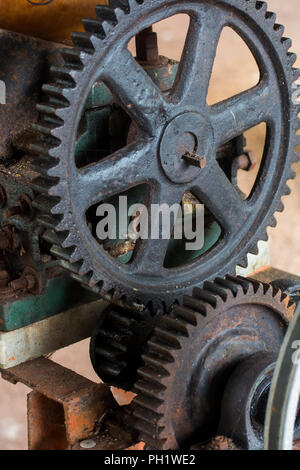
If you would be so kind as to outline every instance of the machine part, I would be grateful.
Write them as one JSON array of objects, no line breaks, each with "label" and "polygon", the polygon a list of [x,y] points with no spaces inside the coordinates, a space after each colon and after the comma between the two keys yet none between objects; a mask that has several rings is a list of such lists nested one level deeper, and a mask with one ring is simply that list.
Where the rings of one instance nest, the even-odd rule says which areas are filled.
[{"label": "machine part", "polygon": [[231,438],[238,448],[252,450],[263,450],[264,446],[264,428],[267,403],[277,358],[277,354],[267,354],[264,352],[260,352],[241,362],[228,379],[222,401],[221,417],[217,433]]},{"label": "machine part", "polygon": [[271,283],[276,287],[279,288],[285,293],[290,296],[290,297],[297,305],[300,301],[300,277],[298,280],[288,279],[277,279]]},{"label": "machine part", "polygon": [[[291,41],[283,37],[283,27],[275,23],[275,14],[267,12],[265,3],[252,0],[225,0],[220,3],[205,1],[188,2],[131,0],[127,2],[110,1],[111,8],[97,6],[97,19],[83,21],[87,32],[72,34],[75,48],[62,51],[65,62],[64,68],[54,68],[55,83],[43,86],[49,101],[38,109],[42,110],[38,128],[47,139],[37,163],[43,169],[34,187],[41,195],[37,197],[41,211],[40,222],[52,227],[61,234],[60,256],[66,261],[65,265],[88,285],[97,289],[103,295],[114,289],[134,301],[142,299],[145,304],[149,301],[170,306],[174,300],[192,292],[194,286],[227,273],[234,273],[236,265],[246,263],[247,253],[256,251],[258,240],[267,239],[266,226],[276,226],[274,212],[283,210],[281,197],[290,192],[286,181],[296,176],[289,166],[298,159],[294,151],[298,141],[296,134],[299,126],[297,118],[298,106],[292,103],[293,84],[299,76],[299,71],[292,67],[297,57],[289,51]],[[218,243],[202,256],[184,266],[166,269],[164,263],[168,240],[141,240],[129,263],[122,264],[108,254],[95,240],[85,221],[87,209],[144,182],[149,190],[149,203],[179,203],[186,190],[191,190],[213,215],[223,230]],[[77,128],[91,87],[98,79],[105,83],[129,115],[139,130],[135,141],[101,161],[78,169],[74,158]],[[129,40],[154,23],[178,13],[187,13],[191,19],[185,47],[174,86],[167,96],[163,95],[127,49]],[[261,73],[260,83],[250,90],[211,107],[206,105],[206,96],[219,37],[224,26],[229,26],[240,33],[254,55]],[[262,122],[267,122],[268,132],[263,161],[256,184],[249,198],[244,200],[227,178],[215,157],[217,149],[245,131]],[[193,136],[184,151],[195,151],[206,158],[207,163],[204,169],[189,166],[182,158],[182,146],[189,136]],[[175,136],[178,127],[183,135]]]},{"label": "machine part", "polygon": [[257,256],[251,253],[247,254],[247,259],[248,263],[247,268],[243,268],[237,265],[236,271],[236,275],[240,275],[244,277],[253,276],[253,273],[257,273],[261,270],[265,270],[267,267],[271,269],[270,264],[270,253],[269,242],[265,241],[259,241],[257,246],[258,250]]},{"label": "machine part", "polygon": [[[50,41],[65,42],[69,42],[71,32],[78,28],[82,28],[81,20],[84,15],[89,15],[93,13],[95,2],[91,0],[54,0],[48,4],[42,0],[32,0],[31,3],[25,0],[11,0],[2,4],[0,9],[1,15],[1,27],[10,31],[14,31]],[[108,4],[107,0],[97,0],[97,3],[104,4]],[[44,6],[37,6],[40,2]]]},{"label": "machine part", "polygon": [[136,37],[136,57],[139,62],[144,62],[148,64],[152,64],[159,63],[158,42],[157,33],[154,32],[152,26],[141,31]]},{"label": "machine part", "polygon": [[7,371],[2,371],[2,378],[15,384],[21,382],[34,390],[28,395],[28,444],[29,450],[61,450],[68,449],[85,439],[89,438],[100,415],[108,409],[116,409],[117,405],[108,387],[103,384],[97,384],[65,368],[46,358],[40,358],[15,367]]},{"label": "machine part", "polygon": [[137,370],[141,364],[141,356],[143,348],[154,328],[155,322],[157,319],[152,316],[148,310],[131,310],[119,307],[111,304],[101,316],[92,336],[90,346],[90,356],[95,371],[104,383],[126,390],[131,390],[138,377]]},{"label": "machine part", "polygon": [[[38,277],[36,285],[42,289],[46,288],[48,263],[44,263],[41,258],[43,248],[40,243],[40,236],[41,228],[37,224],[35,216],[35,209],[32,204],[34,194],[31,184],[37,174],[31,166],[32,159],[26,155],[28,142],[32,141],[33,135],[30,124],[37,119],[38,113],[36,106],[40,99],[41,83],[49,77],[50,64],[56,63],[60,60],[57,44],[22,35],[15,32],[0,30],[0,54],[3,65],[0,72],[0,81],[5,84],[6,103],[0,106],[1,127],[0,134],[0,178],[1,182],[0,201],[0,243],[1,259],[5,261],[11,282],[17,280],[27,267],[32,268]],[[8,292],[1,291],[1,297],[8,295],[12,297],[15,293],[11,288],[11,296]]]},{"label": "machine part", "polygon": [[295,423],[300,428],[300,363],[299,350],[297,351],[295,347],[299,348],[300,340],[300,305],[297,310],[288,330],[282,346],[276,367],[270,392],[267,409],[265,428],[265,448],[268,450],[291,450],[293,447]]},{"label": "machine part", "polygon": [[77,306],[58,314],[16,330],[5,332],[0,332],[0,368],[7,369],[55,351],[90,337],[101,314],[108,305],[104,300],[97,300]]},{"label": "machine part", "polygon": [[43,6],[48,5],[52,3],[53,3],[54,0],[45,0],[41,2],[36,1],[36,2],[32,0],[26,0],[28,3],[34,6]]},{"label": "machine part", "polygon": [[45,292],[39,295],[17,295],[12,290],[6,287],[9,280],[9,273],[5,270],[0,270],[0,296],[1,300],[0,309],[0,331],[6,332],[16,330],[52,316],[99,299],[98,296],[82,287],[67,274],[56,276],[47,280]]},{"label": "machine part", "polygon": [[140,437],[151,449],[185,449],[196,443],[204,442],[219,434],[218,429],[221,412],[221,403],[226,384],[233,371],[242,361],[258,353],[275,354],[279,352],[285,333],[294,311],[294,306],[286,295],[270,286],[251,279],[228,276],[224,279],[217,278],[214,283],[206,282],[203,289],[195,287],[193,297],[184,296],[183,306],[175,305],[171,314],[162,319],[148,342],[147,348],[142,358],[145,365],[138,370],[139,378],[134,390],[138,394],[133,403],[134,426],[140,433]]},{"label": "machine part", "polygon": [[19,278],[14,280],[9,283],[9,287],[12,289],[15,294],[19,294],[27,292],[37,295],[41,293],[41,288],[42,288],[39,276],[37,272],[33,268],[29,267],[25,267],[25,268],[22,274]]},{"label": "machine part", "polygon": [[232,440],[224,436],[217,436],[207,443],[203,444],[195,445],[191,447],[191,450],[206,450],[223,451],[234,450],[238,450]]}]

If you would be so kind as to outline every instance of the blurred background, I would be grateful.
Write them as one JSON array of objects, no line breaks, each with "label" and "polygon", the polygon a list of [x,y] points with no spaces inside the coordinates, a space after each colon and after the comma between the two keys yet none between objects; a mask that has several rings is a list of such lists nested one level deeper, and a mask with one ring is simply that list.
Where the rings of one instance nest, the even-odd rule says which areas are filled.
[{"label": "blurred background", "polygon": [[[258,79],[258,70],[252,55],[239,37],[230,30],[225,30],[220,41],[208,98],[210,104],[229,97],[256,84]],[[293,165],[297,173],[297,178],[288,184],[292,190],[292,195],[284,198],[285,212],[276,216],[278,223],[277,228],[269,230],[270,240],[271,263],[275,267],[300,275],[300,163]],[[14,386],[0,379],[0,449],[10,450],[17,449],[26,449],[26,396],[29,390],[24,386],[20,384]],[[160,54],[179,60],[188,24],[185,16],[179,15],[154,26],[159,35]],[[299,57],[296,66],[300,67],[300,16],[298,0],[268,0],[269,10],[277,12],[277,21],[285,26],[285,35],[293,39],[293,51],[297,53]],[[88,352],[88,341],[84,341],[56,353],[51,357],[58,362],[95,381],[99,380],[94,373],[90,364]],[[247,133],[247,148],[254,151],[258,159],[261,157],[266,129],[261,125]],[[256,171],[252,175],[246,174],[241,175],[240,185],[247,193],[247,188],[253,181]],[[89,7],[95,2],[86,0],[81,3]],[[74,0],[69,0],[68,7],[74,6]],[[90,13],[83,12],[82,16],[91,16]],[[51,6],[41,7],[45,11]],[[8,28],[9,24],[3,24],[1,25]]]}]

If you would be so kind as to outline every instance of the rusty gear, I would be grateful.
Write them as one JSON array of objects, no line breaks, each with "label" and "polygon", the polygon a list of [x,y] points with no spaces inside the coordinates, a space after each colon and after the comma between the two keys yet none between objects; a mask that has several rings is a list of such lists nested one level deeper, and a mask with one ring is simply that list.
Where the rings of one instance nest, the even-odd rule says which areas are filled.
[{"label": "rusty gear", "polygon": [[295,305],[279,290],[251,279],[227,276],[225,279],[217,278],[214,283],[206,282],[203,289],[195,287],[193,297],[185,296],[182,306],[175,305],[171,314],[159,323],[149,341],[142,357],[144,364],[138,371],[139,379],[135,387],[137,395],[133,403],[134,426],[140,433],[140,439],[146,443],[150,449],[186,449],[199,442],[205,442],[217,435],[220,416],[222,397],[227,381],[235,367],[249,357],[259,354],[277,354],[280,349],[287,327],[293,315]]},{"label": "rusty gear", "polygon": [[[42,116],[36,128],[42,139],[31,147],[38,156],[35,167],[40,166],[40,176],[33,185],[38,195],[33,205],[41,212],[40,223],[59,232],[59,245],[53,251],[77,279],[104,295],[111,292],[126,296],[127,300],[168,306],[198,285],[228,273],[234,274],[237,265],[246,265],[248,252],[256,253],[258,240],[267,239],[267,227],[277,225],[273,214],[284,209],[280,198],[290,192],[286,182],[296,176],[290,165],[298,159],[294,151],[298,141],[295,135],[300,125],[297,118],[298,106],[292,102],[293,86],[300,72],[292,67],[297,57],[289,51],[292,42],[283,36],[283,27],[275,23],[276,15],[268,12],[265,2],[253,0],[196,1],[152,0],[110,0],[109,6],[96,6],[97,18],[83,20],[86,32],[72,34],[75,47],[62,50],[65,66],[52,68],[56,82],[43,86],[49,101],[38,106]],[[85,212],[90,207],[146,181],[154,204],[178,204],[183,194],[193,187],[193,194],[203,203],[223,229],[220,241],[203,256],[183,266],[167,269],[164,263],[168,240],[142,240],[129,264],[123,264],[113,258],[96,242],[86,223]],[[101,161],[80,169],[76,167],[74,155],[78,125],[91,85],[97,80],[103,81],[140,129],[135,141]],[[187,13],[191,22],[178,74],[172,91],[166,98],[128,51],[127,44],[131,38],[154,23],[178,13]],[[219,37],[224,26],[230,26],[242,36],[255,56],[261,75],[259,85],[209,108],[205,101]],[[215,157],[217,148],[262,122],[266,122],[268,129],[263,163],[250,197],[244,200],[225,175]],[[177,146],[177,153],[173,151],[174,136],[178,125],[184,135],[194,135],[207,162],[204,169],[190,166],[180,156],[182,145]]]}]

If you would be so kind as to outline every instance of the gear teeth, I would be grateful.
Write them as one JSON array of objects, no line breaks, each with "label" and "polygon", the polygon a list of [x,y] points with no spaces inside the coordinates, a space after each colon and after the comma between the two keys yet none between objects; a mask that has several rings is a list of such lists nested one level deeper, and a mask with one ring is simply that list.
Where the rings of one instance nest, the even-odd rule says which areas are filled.
[{"label": "gear teeth", "polygon": [[49,122],[52,122],[58,126],[62,126],[64,122],[57,114],[57,112],[58,108],[54,105],[50,104],[37,104],[36,107],[37,111],[44,114],[49,120]]},{"label": "gear teeth", "polygon": [[84,63],[82,55],[83,55],[82,51],[80,49],[72,47],[69,48],[64,48],[60,51],[66,65],[73,69],[74,70],[82,70],[84,66]]},{"label": "gear teeth", "polygon": [[227,289],[227,299],[229,291],[235,298],[239,293],[240,291],[240,286],[237,285],[226,276],[226,278],[224,279],[219,277],[215,279],[215,283]]},{"label": "gear teeth", "polygon": [[234,283],[242,288],[244,294],[246,295],[248,292],[251,285],[247,280],[247,279],[241,276],[235,277],[227,274],[226,279]]},{"label": "gear teeth", "polygon": [[192,308],[188,308],[184,303],[184,307],[183,307],[179,305],[175,305],[173,306],[173,310],[172,312],[175,317],[181,318],[191,325],[196,326],[197,324],[197,316]]},{"label": "gear teeth", "polygon": [[53,230],[49,230],[49,229],[43,233],[42,238],[49,243],[53,245],[59,245],[61,242],[61,235],[57,233]]},{"label": "gear teeth", "polygon": [[55,229],[56,225],[57,225],[58,221],[55,217],[55,216],[46,213],[44,214],[40,214],[37,219],[38,223],[43,227],[49,229]]},{"label": "gear teeth", "polygon": [[33,200],[32,204],[33,208],[34,208],[40,212],[46,214],[51,215],[53,207],[57,204],[57,201],[49,199],[49,197],[45,197],[45,195],[40,194]]},{"label": "gear teeth", "polygon": [[268,6],[266,2],[262,1],[256,1],[256,5],[255,6],[257,10],[258,10],[265,15],[267,14],[267,10]]},{"label": "gear teeth", "polygon": [[156,371],[148,367],[141,367],[138,373],[140,377],[144,380],[152,381],[160,383],[161,378],[167,376],[167,374],[159,374],[157,375]]},{"label": "gear teeth", "polygon": [[[72,253],[71,257],[72,261],[72,263],[76,263],[80,261],[82,261],[82,255],[80,250],[77,246]],[[85,273],[86,274],[87,270]],[[81,269],[80,270],[81,272]]]},{"label": "gear teeth", "polygon": [[[33,123],[32,125],[32,129],[46,136],[48,136],[55,137],[54,132],[57,127],[55,124],[51,125],[50,123],[46,124],[37,124]],[[60,123],[59,125],[61,125]]]},{"label": "gear teeth", "polygon": [[47,178],[49,176],[48,172],[53,166],[53,162],[49,161],[49,159],[35,158],[31,163],[31,167],[34,171]]},{"label": "gear teeth", "polygon": [[93,38],[92,37],[91,33],[87,32],[74,32],[71,34],[71,38],[74,44],[74,45],[79,47],[84,51],[90,54],[94,54],[95,48],[91,38]]},{"label": "gear teeth", "polygon": [[96,14],[100,21],[106,22],[112,24],[110,25],[116,26],[117,24],[117,20],[114,9],[113,10],[110,6],[102,5],[97,5],[95,8]]},{"label": "gear teeth", "polygon": [[66,261],[70,263],[71,265],[71,261],[70,254],[67,250],[62,249],[59,245],[53,245],[51,248],[51,254],[52,254],[56,257],[64,261]]},{"label": "gear teeth", "polygon": [[272,25],[273,29],[274,29],[277,16],[274,12],[267,11],[265,15],[265,18],[268,23]]},{"label": "gear teeth", "polygon": [[109,0],[109,6],[114,9],[119,9],[123,11],[124,13],[128,14],[130,11],[129,4],[128,0]]},{"label": "gear teeth", "polygon": [[148,345],[151,349],[153,351],[158,354],[162,355],[167,358],[168,358],[169,362],[174,360],[172,353],[174,345],[170,346],[168,343],[167,345],[164,338],[162,342],[162,339],[158,337],[154,337],[154,338],[148,341]]},{"label": "gear teeth", "polygon": [[136,419],[135,422],[135,427],[140,433],[140,439],[147,443],[150,448],[155,449],[160,449],[161,444],[159,443],[157,435],[152,428],[151,426],[150,429],[148,424],[147,426],[147,421],[145,422],[144,420]]},{"label": "gear teeth", "polygon": [[87,262],[85,261],[80,260],[76,261],[78,256],[79,256],[79,252],[78,254],[74,251],[72,254],[71,259],[73,263],[79,262],[78,274],[82,277],[86,276],[89,273],[90,269],[90,268]]},{"label": "gear teeth", "polygon": [[156,398],[161,392],[162,394],[165,389],[165,387],[161,384],[156,382],[156,383],[146,381],[142,380],[139,380],[137,384],[135,385],[134,389],[134,393],[141,393],[147,396],[152,398]]},{"label": "gear teeth", "polygon": [[32,184],[31,182],[31,186],[37,193],[48,195],[49,193],[49,191],[53,184],[53,180],[49,179],[51,178],[47,178],[40,176],[33,180]]},{"label": "gear teeth", "polygon": [[293,71],[293,80],[296,81],[300,78],[300,68],[293,68],[292,73]]},{"label": "gear teeth", "polygon": [[104,31],[106,36],[107,36],[114,31],[115,25],[112,23],[108,21],[103,21],[102,23],[102,27]]},{"label": "gear teeth", "polygon": [[44,84],[42,88],[43,92],[47,94],[47,95],[56,99],[59,104],[63,107],[67,107],[70,103],[68,98],[69,92],[72,88],[70,87],[64,87],[63,85],[55,84],[57,85],[48,84]]},{"label": "gear teeth", "polygon": [[201,302],[210,304],[213,308],[215,308],[218,300],[215,295],[214,295],[209,291],[203,288],[200,288],[196,287],[195,289],[194,287],[193,295],[195,298],[200,300]]},{"label": "gear teeth", "polygon": [[286,51],[288,51],[292,46],[292,41],[291,39],[286,37],[282,37],[281,40],[281,42]]},{"label": "gear teeth", "polygon": [[[101,280],[94,272],[91,276],[88,283],[89,287],[93,287],[98,284]],[[110,298],[112,299],[114,295],[114,289],[112,289],[110,293]]]},{"label": "gear teeth", "polygon": [[139,395],[137,395],[134,400],[134,405],[136,405],[148,411],[152,411],[158,415],[157,411],[156,411],[162,404],[164,402],[156,397],[154,399],[147,396]]},{"label": "gear teeth", "polygon": [[212,282],[206,281],[204,284],[204,288],[205,290],[210,292],[214,295],[219,297],[222,298],[223,301],[226,301],[227,297],[227,294],[225,289],[219,286]]},{"label": "gear teeth", "polygon": [[160,323],[166,329],[175,331],[178,335],[188,337],[188,333],[187,326],[186,322],[174,317],[170,316],[165,316],[161,318]]},{"label": "gear teeth", "polygon": [[159,423],[160,415],[157,413],[153,411],[148,409],[144,409],[144,407],[141,407],[136,404],[134,408],[134,416],[138,419],[144,420],[147,424],[151,426],[155,425],[155,426]]},{"label": "gear teeth", "polygon": [[[166,329],[160,327],[156,327],[155,330],[155,336],[156,342],[158,342],[161,344],[165,344],[171,346],[175,349],[179,349],[181,348],[180,341],[178,338],[178,336],[175,331],[170,331]],[[169,360],[173,359],[172,355],[169,354]]]},{"label": "gear teeth", "polygon": [[280,36],[280,39],[284,33],[285,29],[283,25],[275,23],[274,27],[274,31]]},{"label": "gear teeth", "polygon": [[153,352],[149,351],[148,352],[142,355],[142,359],[145,365],[156,370],[156,373],[162,375],[169,375],[169,373],[167,367],[169,364],[174,362],[174,360],[169,358],[170,357],[163,357]]},{"label": "gear teeth", "polygon": [[[152,331],[154,326],[154,320],[148,311],[139,312],[139,311],[118,306],[111,305],[101,317],[96,329],[92,336],[90,351],[93,365],[96,372],[104,382],[114,386],[128,390],[132,390],[134,383],[137,379],[137,370],[142,364],[141,355],[141,351],[148,336]],[[119,375],[112,377],[103,372],[102,368],[102,364],[107,362],[118,365],[119,369]],[[145,381],[144,392],[151,395],[151,390],[147,388],[149,382]],[[158,381],[155,387],[155,393],[162,386]]]},{"label": "gear teeth", "polygon": [[297,59],[297,55],[296,54],[292,52],[288,52],[287,55],[289,65],[292,67],[295,63]]},{"label": "gear teeth", "polygon": [[73,78],[72,73],[73,69],[67,66],[62,67],[58,66],[52,66],[50,70],[51,74],[58,84],[62,85],[64,87],[70,87],[74,88],[76,85],[75,79]]},{"label": "gear teeth", "polygon": [[89,33],[90,33],[101,39],[104,39],[105,37],[105,33],[102,27],[102,25],[100,21],[98,19],[94,18],[86,18],[88,19],[83,19],[82,22],[86,31]]},{"label": "gear teeth", "polygon": [[[171,314],[172,322],[168,321],[171,317],[167,317],[163,327],[155,329],[154,334],[147,343],[147,349],[142,357],[144,364],[138,371],[139,379],[133,391],[137,394],[132,403],[133,426],[139,433],[140,439],[147,443],[148,448],[169,450],[169,429],[165,424],[173,425],[172,418],[169,414],[165,418],[163,411],[170,395],[168,388],[173,391],[172,384],[177,380],[172,372],[174,367],[184,367],[183,359],[186,347],[192,347],[188,340],[182,338],[181,333],[177,333],[177,343],[174,339],[174,334],[177,324],[174,317],[177,313],[181,314],[185,312],[185,308],[179,305],[175,305]],[[280,291],[273,289],[270,285],[262,283],[254,279],[228,275],[225,279],[217,278],[215,282],[205,282],[205,289],[200,289],[198,294],[205,305],[203,298],[209,298],[205,306],[209,314],[207,320],[208,324],[213,317],[226,312],[225,302],[229,300],[229,308],[233,305],[244,305],[247,297],[249,304],[258,302],[264,305],[262,298],[266,297],[266,308],[270,308],[268,301],[272,300],[275,310],[287,323],[291,318],[287,311],[288,306]],[[215,298],[223,300],[222,306],[208,297],[208,293]],[[171,330],[172,340],[165,335]],[[194,324],[193,326],[201,330],[201,325]],[[189,301],[189,297],[185,296],[184,304]],[[197,318],[197,310],[193,313]],[[196,298],[196,303],[200,301]],[[172,356],[173,361],[169,361]],[[161,333],[164,328],[164,334]]]},{"label": "gear teeth", "polygon": [[[269,223],[269,227],[271,227],[275,228],[277,224],[277,222],[275,216],[272,216]],[[258,254],[258,249],[257,252],[256,254]]]},{"label": "gear teeth", "polygon": [[118,377],[121,371],[121,366],[119,366],[115,364],[109,364],[103,363],[102,366],[103,372],[112,377]]},{"label": "gear teeth", "polygon": [[183,306],[186,307],[190,308],[191,310],[200,314],[204,317],[207,315],[207,305],[202,301],[191,296],[186,296],[186,294],[183,298]]},{"label": "gear teeth", "polygon": [[[241,276],[237,276],[236,281],[237,282],[241,283],[242,286],[245,294],[249,293],[248,292],[249,286],[250,284],[252,286],[254,290],[254,294],[256,294],[259,290],[259,289],[262,284],[262,283],[254,279],[250,278],[246,278]],[[248,288],[247,286],[248,284]]]},{"label": "gear teeth", "polygon": [[[265,232],[261,233],[260,237],[259,237],[261,241],[263,241],[267,242],[269,238],[268,233],[267,235],[267,231],[263,231]],[[280,210],[280,205],[278,210],[279,212]]]},{"label": "gear teeth", "polygon": [[[239,266],[245,269],[248,267],[248,258],[246,254],[244,257],[243,256],[239,262],[238,266]],[[266,236],[267,238],[267,235]],[[267,239],[266,240],[267,242]]]},{"label": "gear teeth", "polygon": [[49,142],[41,141],[37,141],[30,144],[29,145],[29,149],[32,154],[37,155],[41,158],[43,157],[48,161],[49,161],[49,157],[52,158],[53,148],[53,144],[52,146]]}]

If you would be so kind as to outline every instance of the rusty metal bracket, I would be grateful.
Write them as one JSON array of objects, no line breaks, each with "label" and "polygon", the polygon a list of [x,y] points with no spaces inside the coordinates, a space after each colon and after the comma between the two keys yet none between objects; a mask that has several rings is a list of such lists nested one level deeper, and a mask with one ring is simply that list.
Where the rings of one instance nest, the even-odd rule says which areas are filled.
[{"label": "rusty metal bracket", "polygon": [[111,430],[105,429],[103,435],[94,433],[98,421],[107,411],[120,409],[114,399],[109,387],[103,384],[97,384],[58,364],[46,358],[40,358],[1,372],[3,379],[15,384],[21,382],[33,390],[28,395],[28,449],[33,450],[61,450],[75,448],[85,448],[80,446],[81,440],[92,439],[95,443],[96,448],[124,449],[135,443],[130,434],[122,430],[116,431],[116,425]]}]

